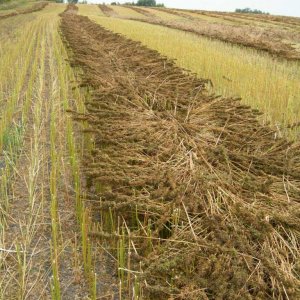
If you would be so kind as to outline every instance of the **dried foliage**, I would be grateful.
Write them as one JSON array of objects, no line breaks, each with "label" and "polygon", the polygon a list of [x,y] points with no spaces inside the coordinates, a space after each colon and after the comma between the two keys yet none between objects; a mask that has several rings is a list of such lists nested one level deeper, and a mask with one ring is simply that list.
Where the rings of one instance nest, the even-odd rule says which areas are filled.
[{"label": "dried foliage", "polygon": [[[277,137],[276,132],[256,121],[259,112],[241,104],[239,99],[225,98],[207,93],[205,87],[207,82],[180,68],[157,52],[109,31],[92,22],[86,17],[69,14],[63,14],[61,29],[70,53],[71,64],[82,69],[82,86],[92,87],[92,98],[86,102],[87,113],[83,115],[74,114],[75,119],[86,122],[89,126],[84,133],[94,137],[95,149],[86,153],[83,168],[89,193],[87,198],[95,203],[95,223],[100,211],[112,209],[132,227],[132,236],[137,244],[136,267],[141,261],[143,273],[139,275],[144,285],[146,299],[300,299],[299,235],[300,231],[300,146]],[[134,226],[132,216],[136,210],[142,222],[151,224],[152,235],[151,248],[143,230]],[[94,236],[106,236],[105,232],[95,232]]]}]

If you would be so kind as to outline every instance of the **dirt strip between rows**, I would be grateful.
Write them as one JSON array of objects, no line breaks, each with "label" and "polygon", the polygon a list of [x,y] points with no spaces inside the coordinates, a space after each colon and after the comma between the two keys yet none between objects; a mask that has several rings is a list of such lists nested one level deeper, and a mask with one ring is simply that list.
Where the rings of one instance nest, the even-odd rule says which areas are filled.
[{"label": "dirt strip between rows", "polygon": [[87,114],[81,115],[74,113],[75,119],[87,122],[88,127],[84,132],[94,138],[94,149],[86,152],[82,167],[86,182],[86,197],[93,205],[94,230],[89,236],[102,240],[119,238],[121,231],[107,232],[100,225],[101,213],[105,212],[118,217],[116,223],[125,223],[128,236],[122,240],[131,249],[126,258],[126,268],[132,276],[128,280],[138,280],[143,291],[143,299],[300,299],[299,237],[300,233],[300,146],[279,138],[272,129],[259,123],[257,119],[258,112],[240,103],[239,99],[224,98],[208,94],[205,89],[206,81],[197,78],[158,53],[124,37],[107,30],[75,12],[62,14],[61,30],[68,48],[72,66],[82,69],[82,81],[79,85],[91,88],[92,97],[86,103]]}]

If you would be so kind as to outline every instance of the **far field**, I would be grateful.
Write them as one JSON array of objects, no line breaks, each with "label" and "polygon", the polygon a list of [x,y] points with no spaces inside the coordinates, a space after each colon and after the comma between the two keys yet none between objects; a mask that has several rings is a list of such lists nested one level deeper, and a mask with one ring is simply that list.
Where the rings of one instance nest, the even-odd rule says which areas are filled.
[{"label": "far field", "polygon": [[264,299],[295,300],[300,298],[300,18],[278,16],[108,5],[62,4],[47,2],[10,1],[0,6],[0,300],[51,299],[132,299],[167,300]]}]

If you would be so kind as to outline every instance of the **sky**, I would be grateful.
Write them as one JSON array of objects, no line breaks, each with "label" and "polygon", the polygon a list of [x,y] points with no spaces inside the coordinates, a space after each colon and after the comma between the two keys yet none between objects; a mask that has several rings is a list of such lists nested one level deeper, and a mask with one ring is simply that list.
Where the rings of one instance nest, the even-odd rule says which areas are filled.
[{"label": "sky", "polygon": [[[272,14],[281,15],[296,16],[300,17],[300,0],[264,0],[266,1],[258,0],[157,0],[157,3],[164,3],[166,7],[180,8],[193,9],[212,10],[225,11],[233,11],[237,8],[244,8],[248,7],[253,9],[257,9],[268,12]],[[110,3],[114,0],[89,0],[89,3]],[[123,3],[130,0],[118,0],[118,2]]]}]

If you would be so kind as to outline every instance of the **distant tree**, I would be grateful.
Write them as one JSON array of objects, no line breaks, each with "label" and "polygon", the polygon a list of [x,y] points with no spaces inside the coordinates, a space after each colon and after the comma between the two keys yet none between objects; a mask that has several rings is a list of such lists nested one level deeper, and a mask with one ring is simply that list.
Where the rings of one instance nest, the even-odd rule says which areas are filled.
[{"label": "distant tree", "polygon": [[139,6],[156,6],[156,0],[138,0],[136,5]]},{"label": "distant tree", "polygon": [[77,4],[78,2],[78,0],[67,0],[69,4],[70,3]]},{"label": "distant tree", "polygon": [[158,7],[164,7],[164,4],[158,4],[157,5],[156,0],[138,0],[136,4],[132,2],[131,5],[142,6]]},{"label": "distant tree", "polygon": [[253,9],[249,8],[246,8],[242,9],[236,9],[235,12],[238,13],[242,13],[257,14],[269,14],[269,13],[261,11],[262,10]]}]

